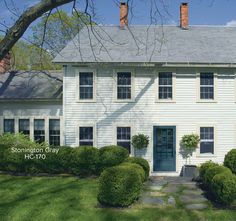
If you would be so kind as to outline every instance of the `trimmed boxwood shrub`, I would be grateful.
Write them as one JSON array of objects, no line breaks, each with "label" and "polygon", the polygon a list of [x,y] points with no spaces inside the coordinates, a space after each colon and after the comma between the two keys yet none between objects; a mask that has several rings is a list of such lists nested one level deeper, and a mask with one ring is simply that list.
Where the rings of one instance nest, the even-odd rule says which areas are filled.
[{"label": "trimmed boxwood shrub", "polygon": [[224,204],[229,205],[236,199],[236,176],[232,174],[229,174],[222,173],[218,174],[213,177],[211,187],[212,185],[212,191],[214,195],[219,202]]},{"label": "trimmed boxwood shrub", "polygon": [[205,174],[207,170],[216,166],[218,166],[218,164],[213,162],[214,161],[206,161],[205,163],[201,164],[200,168],[199,169],[199,175],[202,181],[204,178]]},{"label": "trimmed boxwood shrub", "polygon": [[206,185],[211,188],[211,183],[213,178],[216,174],[223,173],[227,175],[231,175],[232,173],[229,168],[222,166],[214,166],[216,167],[209,168],[206,172],[204,176],[204,179],[203,180],[205,184]]},{"label": "trimmed boxwood shrub", "polygon": [[128,206],[134,202],[139,197],[141,190],[142,186],[142,182],[138,171],[132,167],[128,166],[113,166],[115,167],[108,168],[104,170],[100,176],[99,181],[98,201],[103,205],[114,206],[122,206],[120,207]]},{"label": "trimmed boxwood shrub", "polygon": [[148,161],[140,157],[130,157],[128,158],[127,158],[125,162],[134,163],[139,164],[143,169],[145,173],[145,180],[147,180],[149,176],[150,167]]},{"label": "trimmed boxwood shrub", "polygon": [[70,161],[71,163],[71,165],[70,165],[72,173],[84,176],[87,176],[92,175],[97,173],[98,156],[98,149],[94,147],[90,146],[79,146],[81,147],[72,148],[72,157]]},{"label": "trimmed boxwood shrub", "polygon": [[224,166],[228,167],[232,172],[232,173],[236,174],[236,149],[232,149],[232,150],[228,152],[225,156],[224,161]]},{"label": "trimmed boxwood shrub", "polygon": [[99,170],[101,173],[103,169],[114,166],[118,165],[123,162],[127,157],[128,159],[129,154],[128,150],[122,147],[118,146],[106,146],[99,149]]},{"label": "trimmed boxwood shrub", "polygon": [[120,166],[127,166],[132,168],[138,172],[143,183],[145,180],[145,173],[143,168],[138,164],[134,163],[125,162],[119,165]]}]

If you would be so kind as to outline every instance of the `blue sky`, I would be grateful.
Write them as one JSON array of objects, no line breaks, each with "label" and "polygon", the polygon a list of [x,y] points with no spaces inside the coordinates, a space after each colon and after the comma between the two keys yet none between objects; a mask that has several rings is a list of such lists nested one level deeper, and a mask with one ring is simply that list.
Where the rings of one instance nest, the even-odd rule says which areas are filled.
[{"label": "blue sky", "polygon": [[[188,0],[189,6],[189,21],[190,25],[232,25],[236,26],[236,0]],[[117,2],[120,0],[93,0],[95,4],[95,19],[97,23],[104,24],[112,24],[119,25],[119,10]],[[184,0],[156,0],[158,7],[162,13],[165,24],[179,24],[179,4]],[[150,24],[150,2],[155,0],[133,0],[135,4],[134,4],[132,8],[133,12],[133,16],[129,18],[131,24]],[[15,11],[15,7],[18,15],[28,7],[36,4],[40,0],[6,0],[8,7],[14,11]],[[12,25],[17,16],[13,15],[6,6],[3,0],[0,0],[0,21],[8,26]],[[84,10],[85,3],[84,5],[85,0],[77,0],[77,9]],[[71,13],[71,4],[61,7],[69,13]],[[31,33],[30,28],[25,35],[27,38]],[[0,30],[4,28],[0,23]],[[162,6],[164,1],[165,7]]]}]

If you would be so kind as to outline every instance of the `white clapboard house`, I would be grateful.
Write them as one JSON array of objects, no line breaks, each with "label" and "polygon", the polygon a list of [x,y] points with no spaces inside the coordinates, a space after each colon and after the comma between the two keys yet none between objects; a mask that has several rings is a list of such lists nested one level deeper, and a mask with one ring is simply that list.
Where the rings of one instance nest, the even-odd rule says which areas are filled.
[{"label": "white clapboard house", "polygon": [[[29,119],[28,130],[32,138],[44,134],[46,142],[51,140],[54,128],[59,128],[60,140],[61,144],[70,146],[91,145],[98,147],[114,144],[122,145],[129,150],[131,155],[141,156],[149,161],[152,171],[161,174],[179,174],[185,161],[180,151],[180,139],[185,134],[198,133],[201,139],[199,147],[193,155],[190,162],[197,165],[208,160],[222,163],[226,153],[236,146],[236,27],[214,26],[188,26],[188,3],[182,3],[180,7],[180,26],[166,26],[148,25],[136,26],[128,25],[127,13],[128,9],[126,2],[120,4],[120,26],[85,26],[76,37],[57,55],[54,61],[63,65],[64,69],[63,82],[63,105],[58,97],[50,96],[62,85],[53,77],[60,77],[60,74],[49,78],[57,83],[51,85],[50,93],[45,92],[49,82],[45,82],[39,89],[42,93],[43,99],[34,99],[34,90],[28,90],[28,97],[10,93],[12,89],[8,90],[6,98],[2,97],[0,88],[2,129],[19,131],[21,126],[18,118]],[[150,142],[147,148],[137,151],[131,145],[132,136],[139,133],[150,136]],[[34,81],[36,88],[41,80],[38,74]],[[62,118],[59,126],[52,120]],[[14,124],[10,119],[15,119]]]}]

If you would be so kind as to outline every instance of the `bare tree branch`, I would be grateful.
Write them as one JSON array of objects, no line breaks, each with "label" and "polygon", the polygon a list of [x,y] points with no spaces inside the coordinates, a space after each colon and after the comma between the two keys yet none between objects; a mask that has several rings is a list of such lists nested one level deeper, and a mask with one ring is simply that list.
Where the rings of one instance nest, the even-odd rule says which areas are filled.
[{"label": "bare tree branch", "polygon": [[74,0],[42,0],[42,1],[35,5],[27,9],[19,18],[16,22],[8,31],[6,35],[0,43],[0,60],[4,58],[4,57],[8,52],[20,38],[24,33],[31,23],[41,16],[46,12],[51,10],[52,9],[65,4],[68,3],[72,2]]}]

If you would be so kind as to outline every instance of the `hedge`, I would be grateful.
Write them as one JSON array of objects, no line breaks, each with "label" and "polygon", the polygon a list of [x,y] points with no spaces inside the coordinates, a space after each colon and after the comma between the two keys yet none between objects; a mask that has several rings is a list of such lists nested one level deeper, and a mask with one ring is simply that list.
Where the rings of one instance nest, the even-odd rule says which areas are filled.
[{"label": "hedge", "polygon": [[199,169],[199,175],[202,181],[203,179],[204,181],[204,177],[207,170],[216,166],[218,166],[218,164],[213,162],[214,161],[206,161],[205,163],[201,164],[200,168]]},{"label": "hedge", "polygon": [[140,177],[143,183],[146,179],[144,170],[139,164],[133,163],[125,162],[119,165],[120,166],[127,166],[132,168],[138,172]]},{"label": "hedge", "polygon": [[139,172],[137,170],[130,166],[125,165],[127,166],[122,165],[124,166],[116,166],[109,168],[105,169],[100,176],[99,181],[98,201],[103,205],[114,206],[122,206],[120,207],[128,206],[134,202],[139,196],[141,191],[142,185],[142,183]]},{"label": "hedge", "polygon": [[98,163],[99,171],[101,172],[106,168],[118,165],[124,161],[125,161],[126,158],[128,158],[129,154],[128,150],[122,147],[113,145],[111,146],[106,146],[99,149],[99,165]]},{"label": "hedge", "polygon": [[224,204],[229,205],[235,200],[236,200],[236,176],[232,174],[220,173],[213,177],[211,187],[212,185],[212,191],[215,197],[219,202]]},{"label": "hedge", "polygon": [[232,172],[232,173],[236,174],[236,149],[232,149],[232,150],[228,152],[225,156],[224,161],[224,166],[228,167]]},{"label": "hedge", "polygon": [[232,173],[227,167],[221,166],[214,166],[216,167],[209,168],[206,172],[203,178],[204,184],[211,188],[212,180],[215,175],[220,173],[224,173],[226,175],[231,175]]},{"label": "hedge", "polygon": [[145,180],[147,180],[149,176],[150,167],[148,161],[140,157],[130,157],[126,159],[125,162],[134,163],[139,164],[143,169],[145,173]]}]

